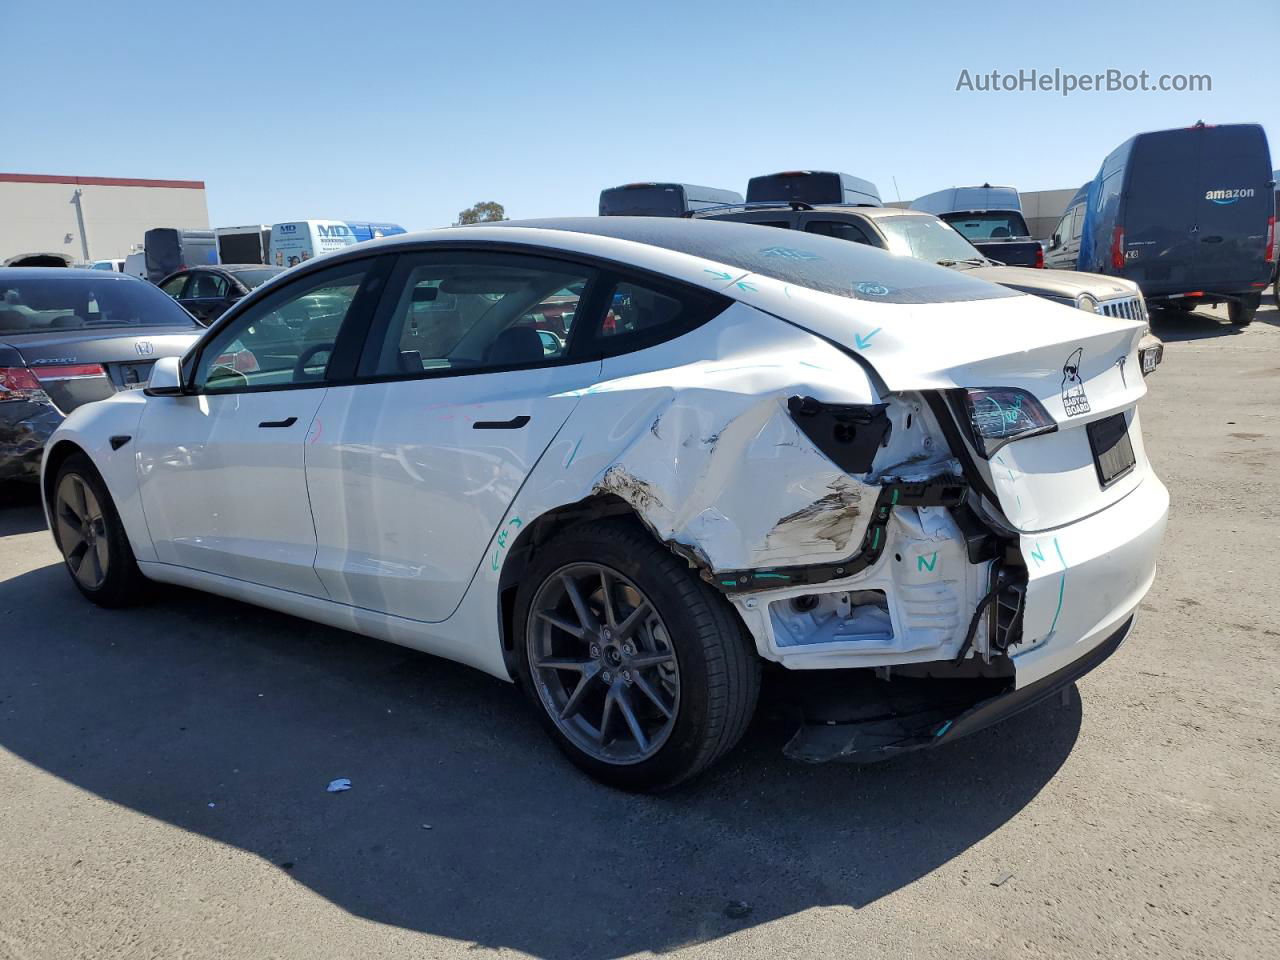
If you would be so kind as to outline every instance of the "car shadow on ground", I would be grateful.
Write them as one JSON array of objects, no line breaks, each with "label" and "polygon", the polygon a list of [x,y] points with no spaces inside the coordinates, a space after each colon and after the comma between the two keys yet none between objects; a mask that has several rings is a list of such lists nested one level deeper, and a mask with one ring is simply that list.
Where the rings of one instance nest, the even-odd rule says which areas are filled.
[{"label": "car shadow on ground", "polygon": [[31,483],[8,483],[0,482],[0,537],[34,532],[47,527],[41,505],[38,486]]},{"label": "car shadow on ground", "polygon": [[[1225,307],[1210,313],[1207,309],[1187,313],[1153,308],[1149,311],[1151,332],[1166,342],[1173,342],[1234,336],[1244,333],[1246,328],[1232,324],[1227,317]],[[1274,298],[1268,295],[1264,299],[1252,323],[1280,326],[1280,311]]]},{"label": "car shadow on ground", "polygon": [[[117,804],[258,855],[343,909],[380,923],[542,956],[616,957],[646,950],[661,952],[827,904],[861,907],[927,874],[996,830],[1033,799],[1067,759],[1082,722],[1079,699],[1044,706],[948,747],[868,767],[795,765],[779,755],[792,727],[763,709],[744,744],[707,776],[668,796],[633,796],[603,788],[574,771],[545,737],[515,687],[450,662],[211,596],[169,587],[142,609],[109,612],[83,602],[56,564],[0,582],[0,610],[42,628],[6,631],[0,642],[0,746],[56,776]],[[340,776],[352,779],[350,791],[328,794],[325,786]]]}]

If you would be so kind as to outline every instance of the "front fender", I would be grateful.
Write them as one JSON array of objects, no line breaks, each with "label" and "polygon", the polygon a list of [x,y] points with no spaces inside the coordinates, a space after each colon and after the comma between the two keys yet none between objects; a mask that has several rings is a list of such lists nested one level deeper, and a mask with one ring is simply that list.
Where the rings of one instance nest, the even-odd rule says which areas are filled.
[{"label": "front fender", "polygon": [[[73,445],[89,457],[105,483],[124,526],[135,556],[140,562],[156,559],[140,501],[136,452],[139,424],[148,399],[139,389],[119,393],[107,399],[78,407],[63,422],[49,439],[42,459],[41,486],[46,516],[52,530],[51,506],[49,500],[53,478],[49,473],[50,465],[59,465],[67,450],[66,445]],[[113,448],[113,437],[118,446]]]}]

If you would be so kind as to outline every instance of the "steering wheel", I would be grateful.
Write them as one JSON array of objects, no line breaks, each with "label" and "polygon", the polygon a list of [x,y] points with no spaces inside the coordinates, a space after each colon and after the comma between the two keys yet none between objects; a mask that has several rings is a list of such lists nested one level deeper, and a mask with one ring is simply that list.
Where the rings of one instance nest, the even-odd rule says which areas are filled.
[{"label": "steering wheel", "polygon": [[318,354],[332,351],[335,345],[333,342],[314,344],[303,351],[295,362],[292,377],[294,383],[310,380],[320,380],[323,376],[323,371],[318,374],[309,374],[306,369],[307,363]]}]

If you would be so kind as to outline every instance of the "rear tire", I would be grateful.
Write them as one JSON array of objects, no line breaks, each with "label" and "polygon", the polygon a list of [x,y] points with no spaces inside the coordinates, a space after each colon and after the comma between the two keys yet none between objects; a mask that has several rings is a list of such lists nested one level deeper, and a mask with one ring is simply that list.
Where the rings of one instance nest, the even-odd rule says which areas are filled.
[{"label": "rear tire", "polygon": [[137,603],[145,597],[147,582],[139,570],[122,523],[109,492],[89,458],[81,452],[66,458],[57,473],[50,502],[54,537],[73,583],[87,599],[103,607],[121,607]]},{"label": "rear tire", "polygon": [[1235,325],[1243,327],[1249,325],[1253,320],[1260,305],[1260,295],[1248,295],[1238,300],[1230,301],[1228,305],[1228,315],[1231,322]]},{"label": "rear tire", "polygon": [[523,688],[551,736],[572,762],[601,782],[628,790],[651,792],[671,788],[713,765],[739,741],[753,716],[759,689],[761,663],[731,605],[642,529],[626,521],[606,521],[572,527],[541,548],[523,578],[517,595],[514,626]]}]

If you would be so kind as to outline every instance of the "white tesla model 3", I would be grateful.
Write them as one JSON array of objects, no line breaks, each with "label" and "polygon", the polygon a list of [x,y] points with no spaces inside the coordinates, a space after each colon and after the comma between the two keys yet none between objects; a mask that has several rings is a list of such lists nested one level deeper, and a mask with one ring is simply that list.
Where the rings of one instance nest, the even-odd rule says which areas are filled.
[{"label": "white tesla model 3", "polygon": [[304,264],[260,288],[218,320],[184,358],[158,361],[148,387],[76,409],[48,443],[42,476],[47,515],[75,585],[92,601],[113,606],[137,599],[146,580],[191,586],[448,657],[522,684],[553,737],[573,761],[604,781],[637,790],[670,787],[712,764],[740,739],[755,706],[763,663],[781,665],[799,688],[806,719],[786,749],[799,760],[867,760],[949,741],[1045,698],[1104,660],[1124,640],[1153,577],[1169,496],[1145,458],[1136,404],[1146,389],[1135,353],[1144,325],[1060,306],[945,269],[845,241],[726,222],[594,217],[448,229],[366,243]]}]

